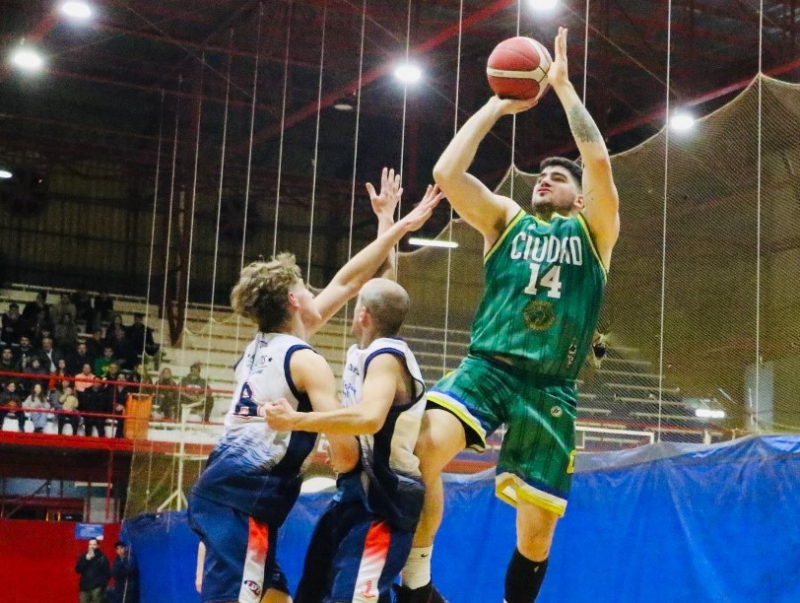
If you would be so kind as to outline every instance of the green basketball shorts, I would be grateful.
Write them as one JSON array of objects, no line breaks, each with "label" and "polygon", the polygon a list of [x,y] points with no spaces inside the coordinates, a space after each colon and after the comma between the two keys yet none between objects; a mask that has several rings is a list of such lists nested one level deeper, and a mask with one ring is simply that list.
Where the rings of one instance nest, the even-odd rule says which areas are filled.
[{"label": "green basketball shorts", "polygon": [[506,428],[497,464],[496,493],[500,499],[514,506],[520,498],[554,512],[560,516],[564,514],[571,482],[575,451],[576,392],[571,381],[535,374],[520,367],[487,357],[470,355],[463,360],[459,368],[445,376],[427,394],[428,408],[443,408],[460,419],[465,428],[468,446],[479,451],[486,450],[486,438],[502,426]]}]

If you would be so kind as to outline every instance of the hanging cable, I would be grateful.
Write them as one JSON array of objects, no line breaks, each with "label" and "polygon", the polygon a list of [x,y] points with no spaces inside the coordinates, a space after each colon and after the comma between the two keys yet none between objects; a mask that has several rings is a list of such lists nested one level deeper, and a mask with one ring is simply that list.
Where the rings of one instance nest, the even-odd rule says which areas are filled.
[{"label": "hanging cable", "polygon": [[328,5],[327,0],[325,0],[323,11],[323,17],[321,39],[317,104],[318,102],[315,136],[313,166],[312,187],[309,230],[309,237],[307,255],[306,284],[311,281],[311,272],[314,226],[318,169],[319,145],[322,108],[322,97],[326,34],[327,14]]},{"label": "hanging cable", "polygon": [[[759,5],[759,19],[758,24],[759,30],[758,53],[758,104],[757,127],[757,145],[756,218],[756,265],[755,350],[756,354],[754,371],[755,399],[752,403],[748,395],[749,412],[760,409],[760,375],[761,356],[760,352],[761,318],[760,306],[761,300],[761,269],[762,247],[762,126],[763,100],[763,34],[764,2],[760,0]],[[754,421],[757,431],[761,431],[760,415],[756,412]]]},{"label": "hanging cable", "polygon": [[[224,186],[226,150],[229,114],[230,88],[230,81],[232,61],[232,54],[228,55],[226,90],[221,147],[220,168],[218,192],[215,237],[211,290],[211,303],[208,320],[209,326],[207,337],[206,368],[210,364],[211,348],[211,343],[213,335],[213,325],[215,306],[216,283],[218,263],[221,215]],[[234,33],[231,28],[230,33],[230,42],[232,48]]]},{"label": "hanging cable", "polygon": [[[657,441],[661,442],[662,432],[663,408],[664,354],[665,318],[666,302],[666,267],[668,196],[669,190],[669,160],[670,128],[665,126],[664,184],[663,191],[662,238],[661,287],[659,337],[659,365],[658,388],[658,408]],[[667,9],[667,28],[666,93],[665,113],[668,121],[670,114],[671,49],[672,0],[668,0]]]},{"label": "hanging cable", "polygon": [[[456,80],[455,84],[453,132],[455,136],[458,131],[459,125],[460,85],[463,33],[463,22],[464,0],[460,0],[459,6],[457,46]],[[449,330],[450,308],[451,280],[453,248],[447,248],[447,276],[445,284],[445,310],[443,334],[442,377],[447,373],[447,361],[449,342],[448,334]],[[450,205],[448,227],[448,241],[453,242],[453,224],[456,214]]]},{"label": "hanging cable", "polygon": [[[355,208],[357,174],[361,110],[365,39],[367,13],[366,10],[367,0],[362,1],[362,17],[360,37],[358,80],[356,99],[356,114],[354,138],[353,165],[351,183],[351,190],[349,224],[348,243],[348,259],[352,257],[353,245],[354,212]],[[347,346],[347,320],[345,319],[342,329],[342,360],[344,364]],[[345,304],[345,318],[349,315],[349,303]]]},{"label": "hanging cable", "polygon": [[[156,162],[154,182],[153,205],[151,227],[151,237],[148,270],[148,275],[146,293],[145,324],[148,324],[151,304],[150,300],[155,246],[155,234],[158,210],[158,202],[163,134],[165,93],[162,88],[160,96],[160,106],[159,129],[156,156]],[[147,481],[145,489],[145,508],[149,508],[149,499],[151,491],[152,462],[153,448],[151,443],[149,453]],[[160,341],[163,346],[163,329],[159,334]],[[143,370],[142,378],[145,379],[146,371]],[[134,445],[138,444],[138,440],[134,440]],[[132,479],[128,483],[133,484]]]},{"label": "hanging cable", "polygon": [[[252,98],[248,150],[243,221],[240,263],[240,270],[244,268],[245,261],[251,181],[253,150],[255,116],[255,112],[257,100],[259,63],[260,63],[260,46],[264,12],[264,8],[263,3],[259,3],[259,18],[257,27],[256,44],[256,50],[253,75]],[[239,349],[241,322],[241,318],[237,313],[236,318],[236,331],[235,335],[236,345],[236,349]]]},{"label": "hanging cable", "polygon": [[293,4],[290,4],[287,10],[287,17],[284,59],[284,72],[280,135],[276,192],[274,227],[272,252],[273,256],[277,254],[277,240],[279,217],[281,186],[282,176],[282,166],[284,147],[285,121],[286,117],[287,97],[289,66],[289,55],[293,9]]},{"label": "hanging cable", "polygon": [[[516,159],[516,143],[517,121],[518,116],[516,113],[512,115],[511,155],[510,160],[511,165],[510,170],[510,189],[509,196],[514,199],[516,175],[517,173],[515,157]],[[522,0],[520,0],[517,4],[516,26],[515,35],[519,38],[521,30],[521,12]]]}]

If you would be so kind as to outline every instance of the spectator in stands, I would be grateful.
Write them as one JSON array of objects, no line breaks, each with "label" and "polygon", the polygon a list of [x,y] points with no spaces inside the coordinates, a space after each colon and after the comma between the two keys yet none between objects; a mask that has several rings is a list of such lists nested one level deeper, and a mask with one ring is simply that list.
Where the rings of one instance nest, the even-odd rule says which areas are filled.
[{"label": "spectator in stands", "polygon": [[71,375],[75,375],[82,371],[84,363],[93,366],[95,358],[89,355],[87,346],[85,341],[80,341],[72,352],[73,353],[67,355],[67,372]]},{"label": "spectator in stands", "polygon": [[61,352],[65,354],[75,349],[78,339],[78,327],[69,314],[63,314],[58,322],[54,325],[54,338],[56,346]]},{"label": "spectator in stands", "polygon": [[68,314],[70,316],[71,322],[75,322],[77,314],[77,310],[75,304],[73,304],[68,293],[61,293],[60,296],[59,302],[53,305],[50,310],[51,319],[54,324],[58,324],[63,316]]},{"label": "spectator in stands", "polygon": [[46,319],[50,318],[49,314],[50,308],[48,304],[46,304],[47,292],[44,291],[37,292],[35,300],[27,303],[22,313],[22,317],[31,325],[36,321],[40,312],[44,312]]},{"label": "spectator in stands", "polygon": [[50,374],[50,379],[48,383],[48,388],[51,390],[59,386],[61,382],[65,379],[69,380],[69,377],[74,376],[68,372],[65,358],[61,358],[58,362],[55,372]]},{"label": "spectator in stands", "polygon": [[97,327],[92,331],[92,338],[86,340],[87,350],[90,357],[96,359],[102,356],[104,348],[108,345],[104,335],[104,329]]},{"label": "spectator in stands", "polygon": [[59,360],[64,360],[64,354],[59,350],[54,347],[54,340],[50,337],[46,337],[42,340],[40,349],[37,353],[43,367],[52,373],[57,370]]},{"label": "spectator in stands", "polygon": [[7,312],[2,315],[2,341],[7,345],[18,344],[22,335],[26,335],[30,336],[30,327],[27,321],[23,319],[20,313],[18,304],[11,301]]},{"label": "spectator in stands", "polygon": [[205,422],[209,421],[210,415],[213,409],[213,398],[208,391],[206,380],[201,377],[201,363],[197,362],[191,365],[189,374],[181,379],[180,401],[181,405],[203,402],[203,406],[198,408],[198,411],[202,410],[202,414]]},{"label": "spectator in stands", "polygon": [[119,362],[114,356],[114,348],[107,344],[103,349],[103,355],[96,359],[93,368],[94,375],[102,376],[107,372],[110,364],[115,363],[119,366]]},{"label": "spectator in stands", "polygon": [[107,344],[113,346],[113,355],[125,370],[132,370],[138,362],[137,352],[128,340],[124,330],[114,329],[111,333]]},{"label": "spectator in stands", "polygon": [[[154,392],[154,406],[157,406],[162,417],[168,419],[173,420],[177,418],[179,395],[177,389],[178,383],[174,378],[170,367],[163,367],[159,375]],[[161,386],[166,386],[167,389],[161,389]]]},{"label": "spectator in stands", "polygon": [[82,413],[93,413],[91,414],[83,414],[84,426],[86,436],[91,436],[95,427],[98,433],[98,437],[105,437],[105,423],[108,416],[97,416],[100,415],[108,415],[112,414],[111,400],[108,389],[104,385],[99,379],[95,378],[90,387],[82,392],[78,393],[79,407]]},{"label": "spectator in stands", "polygon": [[33,390],[34,386],[38,384],[42,389],[46,388],[49,383],[50,371],[42,365],[38,356],[32,356],[30,363],[22,372],[26,375],[24,385],[26,392],[30,392]]},{"label": "spectator in stands", "polygon": [[124,425],[125,421],[124,417],[128,395],[133,392],[130,387],[126,382],[128,381],[126,375],[122,373],[118,373],[114,379],[117,383],[108,386],[113,410],[114,414],[121,416],[116,419],[116,426],[115,437],[120,438],[124,438]]},{"label": "spectator in stands", "polygon": [[95,329],[103,323],[110,323],[113,313],[114,302],[107,292],[102,291],[94,298]]},{"label": "spectator in stands", "polygon": [[80,603],[103,603],[105,590],[110,578],[110,569],[108,561],[103,553],[99,548],[97,539],[89,539],[87,553],[80,555],[75,566],[75,570],[80,576],[79,588],[80,594]]},{"label": "spectator in stands", "polygon": [[69,423],[72,428],[72,434],[77,435],[80,417],[77,413],[79,402],[68,380],[62,380],[57,387],[51,390],[49,403],[54,410],[59,411],[56,416],[58,434],[61,435],[65,423]]},{"label": "spectator in stands", "polygon": [[75,305],[76,311],[75,321],[78,325],[82,325],[84,330],[88,332],[93,328],[93,319],[94,311],[93,311],[91,298],[87,292],[85,284],[80,284],[71,297],[71,301]]},{"label": "spectator in stands", "polygon": [[134,323],[127,328],[127,338],[133,347],[137,355],[141,356],[143,351],[150,356],[155,356],[158,352],[160,346],[155,343],[153,336],[154,329],[147,327],[144,323],[144,314],[140,313],[134,313]]},{"label": "spectator in stands", "polygon": [[4,388],[0,395],[0,430],[2,430],[3,423],[7,415],[16,416],[18,423],[19,431],[23,433],[26,419],[23,410],[18,410],[22,405],[21,397],[16,386],[16,382],[12,380],[6,383]]},{"label": "spectator in stands", "polygon": [[131,555],[127,543],[119,541],[115,543],[116,556],[111,571],[114,582],[113,587],[109,589],[108,594],[109,603],[139,603],[139,574],[137,565],[134,558]]},{"label": "spectator in stands", "polygon": [[34,346],[40,346],[44,338],[52,337],[54,327],[52,321],[47,313],[43,311],[39,311],[31,325],[31,341]]},{"label": "spectator in stands", "polygon": [[47,424],[49,413],[43,411],[51,409],[49,402],[45,394],[41,383],[35,383],[32,388],[31,392],[22,404],[23,409],[33,412],[26,413],[33,424],[34,428],[34,433],[42,433]]},{"label": "spectator in stands", "polygon": [[86,362],[81,369],[81,372],[75,377],[75,390],[77,394],[79,394],[90,388],[96,377],[92,372],[92,366]]},{"label": "spectator in stands", "polygon": [[20,337],[19,347],[16,350],[16,355],[19,366],[20,369],[24,369],[30,365],[31,359],[37,355],[31,343],[30,336],[24,335]]},{"label": "spectator in stands", "polygon": [[[0,356],[0,373],[16,373],[20,372],[21,368],[18,361],[15,356],[11,347],[4,347]],[[16,377],[0,374],[0,384],[4,384],[9,380],[15,380]]]}]

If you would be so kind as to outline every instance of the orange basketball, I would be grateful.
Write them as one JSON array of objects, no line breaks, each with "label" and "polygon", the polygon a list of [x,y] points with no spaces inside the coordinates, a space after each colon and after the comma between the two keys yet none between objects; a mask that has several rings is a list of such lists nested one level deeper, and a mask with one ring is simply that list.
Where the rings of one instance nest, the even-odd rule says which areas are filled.
[{"label": "orange basketball", "polygon": [[513,37],[498,44],[489,57],[487,64],[487,75],[490,86],[498,97],[526,100],[540,98],[548,89],[547,75],[552,59],[546,47],[536,40],[526,37]]}]

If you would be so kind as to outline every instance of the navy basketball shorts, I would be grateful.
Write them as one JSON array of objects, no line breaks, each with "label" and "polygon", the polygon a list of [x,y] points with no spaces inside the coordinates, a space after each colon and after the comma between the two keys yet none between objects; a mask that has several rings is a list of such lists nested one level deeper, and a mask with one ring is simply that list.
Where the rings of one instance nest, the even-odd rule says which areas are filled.
[{"label": "navy basketball shorts", "polygon": [[193,495],[189,507],[189,520],[191,528],[201,538],[206,548],[201,597],[203,603],[227,603],[233,601],[244,603],[259,603],[264,593],[270,588],[289,593],[288,583],[276,559],[275,554],[278,532],[277,528],[261,522],[237,510]]},{"label": "navy basketball shorts", "polygon": [[404,566],[411,549],[413,533],[395,529],[366,510],[360,501],[333,502],[320,519],[315,529],[307,552],[303,573],[294,602],[299,603],[372,603],[389,601],[391,586]]}]

